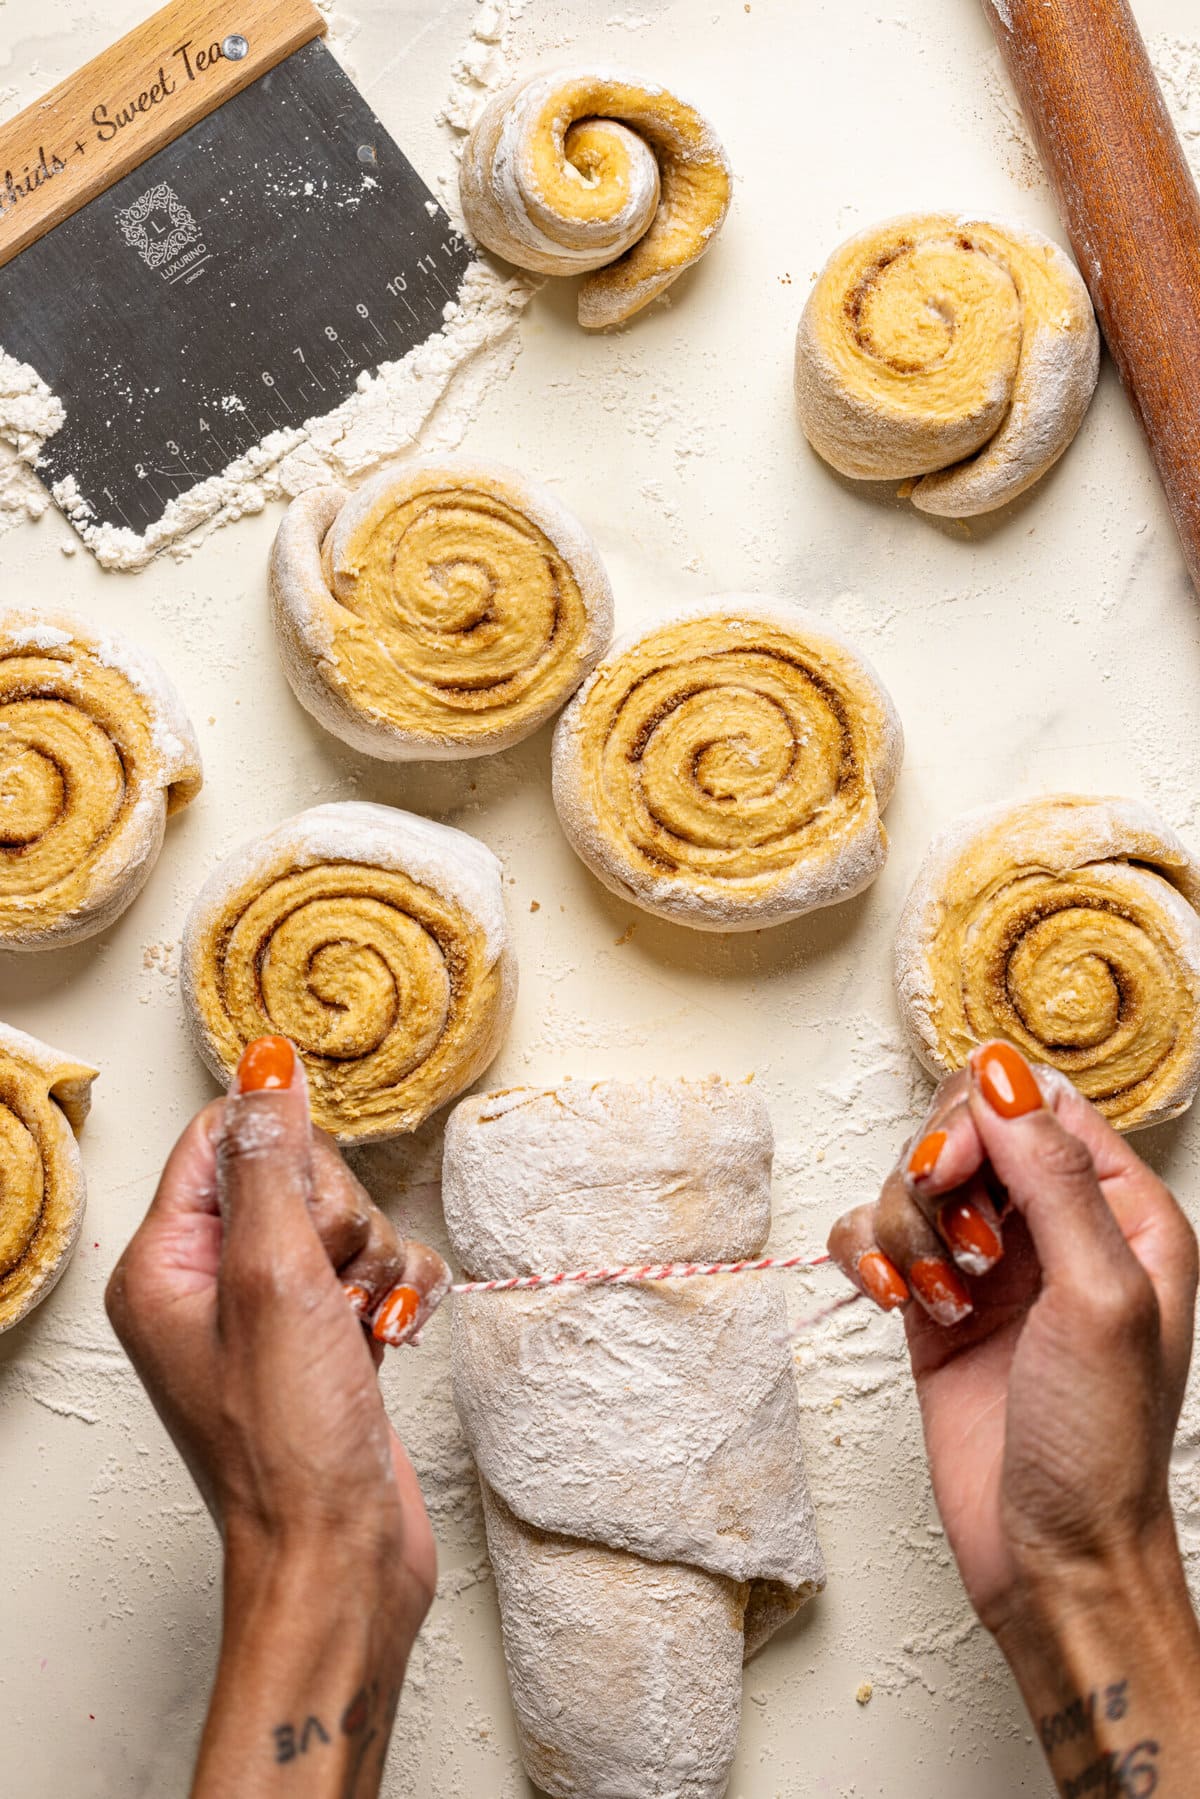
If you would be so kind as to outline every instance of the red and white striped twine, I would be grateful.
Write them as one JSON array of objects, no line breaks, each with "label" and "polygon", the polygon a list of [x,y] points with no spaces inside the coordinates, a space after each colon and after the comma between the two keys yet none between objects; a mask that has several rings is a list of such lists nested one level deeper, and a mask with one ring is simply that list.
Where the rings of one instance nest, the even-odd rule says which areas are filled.
[{"label": "red and white striped twine", "polygon": [[[810,1270],[831,1262],[828,1253],[816,1255],[798,1255],[786,1258],[768,1257],[722,1263],[687,1263],[631,1264],[602,1268],[535,1274],[483,1281],[466,1281],[453,1284],[449,1291],[455,1295],[476,1295],[538,1290],[571,1285],[615,1285],[705,1277]],[[815,1328],[818,1324],[864,1296],[852,1291],[816,1312],[792,1323],[779,1340],[789,1342]]]},{"label": "red and white striped twine", "polygon": [[455,1296],[530,1290],[561,1285],[616,1284],[750,1273],[777,1272],[814,1268],[830,1261],[828,1254],[800,1255],[787,1258],[767,1257],[723,1263],[688,1263],[632,1264],[596,1269],[581,1269],[568,1272],[542,1273],[492,1280],[454,1283],[450,1290]]}]

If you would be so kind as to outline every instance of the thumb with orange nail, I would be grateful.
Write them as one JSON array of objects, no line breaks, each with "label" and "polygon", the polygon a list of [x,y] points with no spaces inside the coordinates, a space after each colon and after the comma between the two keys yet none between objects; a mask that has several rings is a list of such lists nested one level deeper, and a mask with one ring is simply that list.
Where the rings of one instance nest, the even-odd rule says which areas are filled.
[{"label": "thumb with orange nail", "polygon": [[[829,1238],[830,1254],[859,1289],[886,1310],[902,1308],[935,1495],[969,1598],[1011,1662],[1062,1793],[1106,1790],[1188,1792],[1188,1770],[1200,1767],[1200,1630],[1188,1596],[1169,1496],[1168,1468],[1190,1360],[1197,1279],[1196,1235],[1169,1189],[1061,1074],[1031,1065],[1009,1042],[977,1046],[966,1068],[944,1081],[876,1201],[839,1218]],[[1093,1706],[1088,1695],[1120,1687],[1121,1707]],[[1137,1785],[1112,1784],[1123,1768],[1134,1770]],[[1069,1712],[1079,1729],[1054,1727]]]},{"label": "thumb with orange nail", "polygon": [[[192,1799],[244,1794],[375,1792],[408,1654],[432,1597],[437,1570],[434,1543],[414,1471],[387,1418],[377,1378],[385,1343],[411,1341],[446,1292],[450,1278],[442,1259],[423,1245],[403,1241],[310,1117],[303,1065],[286,1037],[266,1037],[247,1045],[228,1096],[204,1109],[186,1130],[167,1163],[149,1211],[112,1275],[106,1298],[113,1326],[219,1524],[225,1553],[222,1649]],[[322,1761],[305,1765],[313,1783],[298,1785],[283,1719],[318,1720]]]}]

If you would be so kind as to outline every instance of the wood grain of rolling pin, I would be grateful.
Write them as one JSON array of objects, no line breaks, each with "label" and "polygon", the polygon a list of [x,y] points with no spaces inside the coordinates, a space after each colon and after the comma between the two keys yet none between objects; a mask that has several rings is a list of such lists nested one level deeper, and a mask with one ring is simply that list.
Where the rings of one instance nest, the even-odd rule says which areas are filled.
[{"label": "wood grain of rolling pin", "polygon": [[1200,590],[1200,198],[1134,19],[1124,0],[982,0],[1040,152],[1108,345],[1141,423],[1168,498],[1194,583]]}]

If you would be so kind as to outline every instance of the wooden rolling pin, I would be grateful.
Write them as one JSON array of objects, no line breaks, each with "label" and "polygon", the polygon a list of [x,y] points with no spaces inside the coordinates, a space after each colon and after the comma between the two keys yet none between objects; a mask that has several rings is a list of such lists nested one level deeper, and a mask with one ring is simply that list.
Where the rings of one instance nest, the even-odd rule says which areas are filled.
[{"label": "wooden rolling pin", "polygon": [[1200,589],[1200,198],[1136,24],[1125,0],[982,0],[1040,152],[1108,345],[1146,436],[1168,498],[1194,584]]}]

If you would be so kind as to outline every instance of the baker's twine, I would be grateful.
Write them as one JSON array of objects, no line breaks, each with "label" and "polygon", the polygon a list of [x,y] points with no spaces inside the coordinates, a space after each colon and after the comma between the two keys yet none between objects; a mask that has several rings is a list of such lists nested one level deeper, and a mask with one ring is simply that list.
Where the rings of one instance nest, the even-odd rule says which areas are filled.
[{"label": "baker's twine", "polygon": [[[771,1256],[727,1262],[687,1262],[617,1265],[613,1267],[531,1274],[483,1281],[463,1281],[452,1284],[448,1292],[457,1297],[529,1291],[566,1286],[611,1286],[647,1282],[749,1274],[807,1271],[832,1262],[827,1252],[816,1255],[799,1255],[783,1258]],[[854,1291],[789,1326],[779,1340],[786,1342],[806,1333],[831,1316],[864,1296]]]}]

